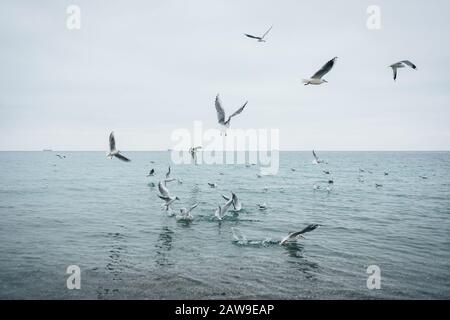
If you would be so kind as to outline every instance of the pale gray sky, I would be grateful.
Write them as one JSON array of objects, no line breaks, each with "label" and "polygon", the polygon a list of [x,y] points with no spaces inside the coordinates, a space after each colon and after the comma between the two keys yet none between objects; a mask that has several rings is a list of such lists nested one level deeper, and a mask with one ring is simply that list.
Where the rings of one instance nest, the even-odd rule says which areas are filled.
[{"label": "pale gray sky", "polygon": [[[0,6],[0,150],[39,150],[46,148],[61,150],[103,150],[107,148],[109,131],[114,130],[120,150],[165,150],[173,145],[170,139],[173,129],[192,128],[195,120],[203,121],[205,127],[216,127],[215,94],[220,92],[226,111],[234,111],[244,100],[250,100],[246,110],[232,121],[235,128],[280,128],[280,147],[287,150],[450,150],[450,86],[449,1],[360,1],[316,1],[282,0],[264,1],[200,0],[182,1],[154,0],[140,1],[84,0],[62,1],[24,1],[2,0]],[[301,79],[310,76],[335,55],[339,57],[336,67],[325,77],[330,83],[319,86],[302,86]],[[66,27],[66,7],[76,3],[81,9],[81,30],[69,31]],[[374,4],[381,8],[381,30],[370,30],[366,28],[367,7]],[[418,71],[402,69],[395,84],[388,64],[410,58],[418,67]],[[258,43],[244,37],[243,33],[261,34],[273,24],[267,43]]]}]

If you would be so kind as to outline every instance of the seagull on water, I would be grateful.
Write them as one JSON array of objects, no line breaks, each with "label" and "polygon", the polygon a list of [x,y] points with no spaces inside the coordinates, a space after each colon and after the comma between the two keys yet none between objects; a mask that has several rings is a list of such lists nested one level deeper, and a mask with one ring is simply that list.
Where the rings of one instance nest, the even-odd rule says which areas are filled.
[{"label": "seagull on water", "polygon": [[188,209],[184,208],[180,209],[180,213],[175,216],[177,217],[175,217],[177,221],[192,221],[193,219],[193,215],[192,217],[191,211],[196,208],[199,204],[200,203],[197,203],[193,205]]},{"label": "seagull on water", "polygon": [[313,164],[317,164],[324,163],[324,160],[320,159],[317,155],[314,150],[312,152],[313,156],[315,159],[313,160]]},{"label": "seagull on water", "polygon": [[393,71],[393,75],[394,81],[396,80],[397,76],[397,69],[399,68],[403,68],[407,66],[411,67],[412,69],[417,70],[417,68],[413,63],[408,60],[405,60],[398,62],[391,65],[388,67],[391,67]]},{"label": "seagull on water", "polygon": [[257,204],[258,209],[261,210],[266,210],[267,208],[267,204],[265,203],[261,203],[263,204]]},{"label": "seagull on water", "polygon": [[217,94],[215,101],[215,105],[217,114],[218,122],[221,125],[225,128],[229,128],[231,118],[241,113],[244,109],[248,102],[247,100],[244,104],[244,105],[237,110],[230,116],[229,116],[227,120],[225,120],[226,115],[219,98],[219,94]]},{"label": "seagull on water", "polygon": [[127,162],[131,161],[120,153],[120,151],[116,149],[116,145],[115,141],[114,134],[115,133],[111,132],[109,138],[110,153],[106,156],[109,157],[111,159],[114,157],[116,157],[121,160]]},{"label": "seagull on water", "polygon": [[321,78],[325,75],[332,69],[334,65],[337,58],[338,57],[335,57],[329,61],[318,71],[309,79],[303,79],[303,83],[306,85],[310,84],[313,85],[319,85],[325,83],[327,83],[327,80]]},{"label": "seagull on water", "polygon": [[249,38],[256,39],[259,41],[257,42],[266,42],[266,40],[264,40],[264,39],[271,30],[273,27],[272,25],[261,37],[255,36],[248,34],[243,34]]},{"label": "seagull on water", "polygon": [[301,238],[305,239],[306,238],[302,235],[305,233],[310,232],[321,226],[317,224],[310,224],[302,230],[298,232],[292,232],[287,236],[280,241],[280,245],[283,245],[289,242],[291,242],[295,241],[299,238]]},{"label": "seagull on water", "polygon": [[66,158],[66,156],[62,155],[64,156],[57,154],[56,157],[58,157],[60,159]]},{"label": "seagull on water", "polygon": [[149,173],[148,172],[147,177],[152,176],[156,175],[155,174],[155,170],[153,169],[151,169]]},{"label": "seagull on water", "polygon": [[208,183],[208,185],[212,188],[216,188],[217,186],[217,184],[213,183]]},{"label": "seagull on water", "polygon": [[161,194],[157,196],[166,202],[160,206],[167,211],[170,209],[171,209],[171,204],[175,202],[177,200],[181,200],[176,196],[174,196],[170,195],[169,191],[165,185],[165,182],[164,184],[160,181],[158,185],[158,188],[160,193]]}]

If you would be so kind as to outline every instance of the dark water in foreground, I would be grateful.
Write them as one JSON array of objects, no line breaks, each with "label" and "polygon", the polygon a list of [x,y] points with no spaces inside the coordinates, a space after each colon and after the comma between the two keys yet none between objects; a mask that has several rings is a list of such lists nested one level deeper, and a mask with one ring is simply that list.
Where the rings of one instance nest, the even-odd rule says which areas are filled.
[{"label": "dark water in foreground", "polygon": [[[310,152],[282,152],[280,172],[275,176],[257,177],[258,167],[241,165],[215,166],[172,165],[173,176],[182,179],[184,183],[171,182],[170,191],[181,198],[174,209],[199,202],[199,207],[192,212],[196,219],[190,224],[180,223],[160,210],[161,201],[149,183],[156,183],[166,172],[171,156],[166,152],[126,152],[133,161],[129,163],[105,159],[104,152],[65,152],[66,159],[57,159],[54,152],[0,152],[0,298],[124,299],[129,298],[156,299],[264,298],[287,299],[319,298],[344,299],[381,298],[450,298],[450,152],[324,152],[319,154],[330,164],[312,165]],[[237,217],[229,213],[221,223],[214,219],[214,211],[223,201],[221,194],[232,190],[238,195],[245,208]],[[320,223],[322,227],[306,235],[307,239],[285,247],[276,244],[287,232],[301,229],[309,223]],[[66,289],[66,267],[77,264],[81,269],[81,290]],[[369,290],[366,285],[368,265],[378,265],[381,270],[381,290]],[[237,228],[255,243],[244,244],[234,243],[230,227]],[[269,209],[260,212],[255,204],[266,202]],[[329,177],[335,181],[331,192],[325,190]],[[146,174],[153,166],[158,177],[147,178]],[[206,182],[216,182],[219,188],[211,189]],[[322,186],[322,190],[313,190],[314,184]],[[322,170],[330,170],[332,175],[325,175]]]}]

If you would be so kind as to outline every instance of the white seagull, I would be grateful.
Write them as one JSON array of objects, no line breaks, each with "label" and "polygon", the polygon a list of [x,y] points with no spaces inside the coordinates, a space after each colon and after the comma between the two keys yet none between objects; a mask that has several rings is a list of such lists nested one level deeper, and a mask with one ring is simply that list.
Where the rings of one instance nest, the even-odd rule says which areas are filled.
[{"label": "white seagull", "polygon": [[320,226],[321,225],[315,224],[310,224],[302,230],[298,232],[293,232],[291,233],[280,241],[280,246],[289,242],[296,241],[299,237],[304,238],[303,234],[314,230]]},{"label": "white seagull", "polygon": [[111,159],[114,157],[116,157],[121,160],[127,162],[131,161],[130,160],[122,155],[119,150],[116,149],[116,145],[115,141],[114,134],[115,133],[111,132],[109,138],[110,153],[106,156],[109,157]]},{"label": "white seagull", "polygon": [[[236,195],[232,191],[232,203],[235,211],[240,211],[242,209],[242,205],[240,201]],[[230,199],[230,198],[224,195],[221,196],[227,201],[231,200]]]},{"label": "white seagull", "polygon": [[158,185],[159,192],[162,194],[157,196],[166,202],[160,206],[165,209],[167,211],[172,208],[170,207],[172,203],[173,203],[177,200],[181,200],[176,196],[171,196],[166,186],[160,181]]},{"label": "white seagull", "polygon": [[219,205],[217,210],[215,212],[215,216],[216,216],[218,220],[223,220],[224,215],[225,215],[229,208],[232,204],[233,202],[233,198],[231,198],[222,206]]},{"label": "white seagull", "polygon": [[198,205],[198,203],[197,203],[193,205],[188,209],[184,208],[180,209],[180,213],[175,216],[177,217],[175,217],[177,221],[192,221],[193,219],[193,215],[192,217],[191,211],[197,207]]},{"label": "white seagull", "polygon": [[248,34],[243,34],[249,38],[256,39],[259,41],[257,42],[266,42],[266,40],[264,40],[264,39],[271,30],[273,27],[272,25],[261,37],[255,36]]},{"label": "white seagull", "polygon": [[241,113],[244,109],[248,102],[247,100],[242,107],[241,107],[225,120],[226,115],[224,110],[221,104],[221,102],[219,98],[219,94],[217,94],[215,101],[215,105],[217,114],[218,122],[221,125],[226,128],[229,128],[231,118]]},{"label": "white seagull", "polygon": [[303,83],[306,85],[310,84],[313,85],[319,85],[325,83],[327,83],[327,80],[321,78],[330,71],[333,67],[337,58],[338,57],[335,57],[329,61],[318,71],[309,79],[303,79]]},{"label": "white seagull", "polygon": [[191,147],[189,150],[189,152],[193,161],[196,166],[197,162],[197,150],[203,148],[200,146],[196,146],[198,147]]},{"label": "white seagull", "polygon": [[313,152],[313,156],[315,159],[313,160],[313,164],[317,164],[324,163],[324,160],[320,159],[317,155],[313,149],[312,154]]},{"label": "white seagull", "polygon": [[394,81],[396,80],[397,76],[397,69],[399,68],[403,68],[407,66],[411,67],[413,69],[417,70],[417,68],[413,63],[408,60],[404,60],[393,64],[388,67],[391,67],[393,70],[393,75]]}]

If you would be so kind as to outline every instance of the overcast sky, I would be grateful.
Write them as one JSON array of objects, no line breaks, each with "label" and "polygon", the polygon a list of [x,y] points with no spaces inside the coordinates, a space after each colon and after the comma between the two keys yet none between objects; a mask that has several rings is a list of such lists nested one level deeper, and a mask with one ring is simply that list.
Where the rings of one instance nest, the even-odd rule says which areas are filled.
[{"label": "overcast sky", "polygon": [[[106,150],[109,132],[114,129],[120,150],[165,150],[175,144],[171,140],[172,131],[181,128],[192,129],[194,120],[203,121],[205,128],[216,128],[215,95],[220,92],[225,109],[230,113],[248,99],[248,107],[232,121],[235,128],[280,129],[280,148],[284,150],[450,150],[450,42],[450,1],[380,1],[315,1],[285,0],[261,1],[204,0],[176,1],[165,0],[121,1],[76,0],[70,1],[23,1],[1,0],[0,8],[0,150],[40,150],[44,148],[59,150]],[[319,86],[303,86],[300,79],[309,77],[333,56],[340,57],[333,70],[325,77],[330,83]],[[81,7],[81,29],[69,31],[66,26],[67,8],[71,3]],[[381,30],[369,30],[366,25],[368,5],[377,4],[381,10]],[[393,81],[389,64],[409,58],[419,69],[400,69],[397,82]],[[245,37],[243,33],[261,34],[273,24],[267,43],[258,43]]]}]

